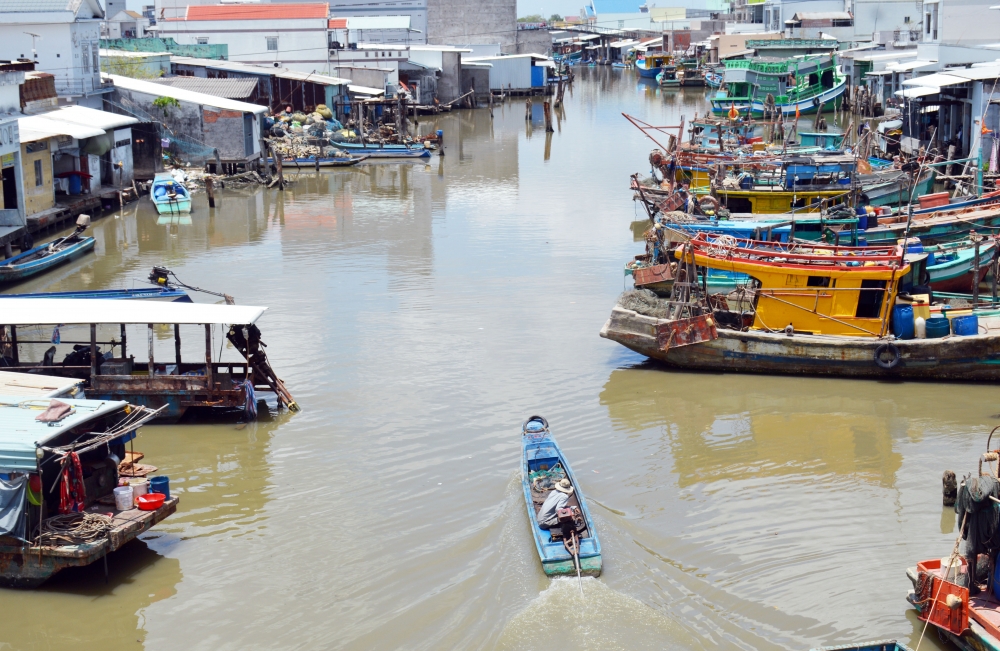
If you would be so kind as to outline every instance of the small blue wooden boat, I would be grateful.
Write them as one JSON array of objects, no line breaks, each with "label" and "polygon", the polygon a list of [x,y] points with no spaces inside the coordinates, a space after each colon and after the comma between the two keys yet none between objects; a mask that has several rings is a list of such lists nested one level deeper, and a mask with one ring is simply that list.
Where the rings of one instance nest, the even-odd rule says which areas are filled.
[{"label": "small blue wooden boat", "polygon": [[909,647],[895,640],[879,640],[838,646],[817,647],[810,651],[912,651]]},{"label": "small blue wooden boat", "polygon": [[[332,157],[320,157],[318,167],[322,168],[343,167],[353,166],[369,158],[369,155],[362,156]],[[282,167],[307,168],[315,168],[317,164],[316,158],[282,158]],[[266,162],[273,165],[274,159],[269,157]]]},{"label": "small blue wooden boat", "polygon": [[150,193],[150,197],[159,214],[168,214],[189,213],[191,209],[191,197],[189,191],[181,184],[176,181],[171,174],[163,172],[155,174]]},{"label": "small blue wooden boat", "polygon": [[193,302],[185,290],[174,287],[150,287],[139,289],[120,289],[60,292],[44,292],[20,294],[0,294],[0,299],[33,298],[62,299],[92,299],[115,300],[145,300],[175,302]]},{"label": "small blue wooden boat", "polygon": [[723,75],[716,73],[709,72],[705,74],[705,82],[707,86],[715,88],[719,88],[723,81]]},{"label": "small blue wooden boat", "polygon": [[[599,577],[602,569],[601,548],[594,525],[579,484],[556,442],[550,434],[547,421],[542,416],[532,416],[522,426],[522,484],[532,533],[544,572],[548,575],[567,575],[574,576],[578,573]],[[573,489],[566,507],[575,507],[580,512],[577,519],[578,553],[578,562],[568,550],[559,527],[547,530],[540,527],[537,521],[537,514],[549,491],[549,487],[563,478],[568,479]]]},{"label": "small blue wooden boat", "polygon": [[373,158],[414,158],[429,157],[432,153],[422,145],[410,145],[367,143],[363,144],[358,143],[336,142],[336,147],[352,153],[361,153]]},{"label": "small blue wooden boat", "polygon": [[94,237],[81,237],[82,230],[78,228],[73,235],[36,247],[4,261],[0,262],[0,284],[4,284],[18,282],[74,259],[94,249],[95,241]]},{"label": "small blue wooden boat", "polygon": [[614,68],[621,69],[626,69],[632,66],[629,66],[631,65],[625,63],[619,62],[614,62],[611,64],[613,69]]}]

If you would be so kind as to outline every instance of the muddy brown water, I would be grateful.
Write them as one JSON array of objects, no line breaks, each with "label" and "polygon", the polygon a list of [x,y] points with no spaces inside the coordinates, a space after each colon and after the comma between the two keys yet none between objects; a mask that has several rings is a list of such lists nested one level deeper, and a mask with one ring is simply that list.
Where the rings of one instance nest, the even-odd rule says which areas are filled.
[{"label": "muddy brown water", "polygon": [[[951,551],[955,516],[940,506],[941,471],[971,472],[1000,411],[995,387],[669,372],[597,335],[625,281],[621,266],[640,249],[629,229],[638,212],[627,189],[629,173],[646,171],[650,142],[620,116],[622,111],[665,125],[706,110],[705,92],[658,90],[617,69],[582,70],[550,137],[544,135],[539,105],[529,126],[522,101],[494,109],[421,119],[421,129],[444,128],[448,154],[425,162],[385,163],[329,172],[302,172],[287,191],[226,190],[214,211],[198,193],[190,226],[162,226],[147,201],[95,222],[96,253],[9,291],[50,291],[137,286],[153,264],[166,264],[188,283],[234,294],[239,303],[269,306],[260,323],[272,362],[304,409],[243,427],[228,423],[146,426],[136,443],[181,497],[179,513],[109,558],[109,582],[99,566],[65,572],[37,591],[0,590],[0,649],[664,649],[795,649],[893,636],[915,645],[921,628],[906,600],[905,567]],[[589,499],[604,549],[604,576],[584,581],[584,601],[574,580],[545,578],[531,541],[518,475],[520,424],[535,413],[547,416]],[[921,649],[938,644],[932,630]]]}]

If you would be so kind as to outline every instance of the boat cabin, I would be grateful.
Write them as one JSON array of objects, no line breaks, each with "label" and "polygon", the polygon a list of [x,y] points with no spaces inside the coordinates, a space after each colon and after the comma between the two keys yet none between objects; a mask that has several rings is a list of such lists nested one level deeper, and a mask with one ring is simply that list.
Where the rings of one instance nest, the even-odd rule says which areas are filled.
[{"label": "boat cabin", "polygon": [[799,145],[802,147],[817,147],[826,150],[841,150],[846,135],[842,133],[810,132],[801,132],[799,135]]},{"label": "boat cabin", "polygon": [[[175,496],[154,510],[116,509],[112,495],[122,476],[139,474],[126,447],[139,427],[156,416],[155,412],[123,401],[38,398],[30,395],[0,396],[0,474],[10,509],[0,521],[0,585],[11,587],[35,587],[65,567],[87,565],[128,542],[174,512],[178,501]],[[106,527],[106,535],[97,539],[79,539],[63,521],[89,512]]]},{"label": "boat cabin", "polygon": [[99,400],[124,400],[160,411],[157,418],[175,421],[192,407],[244,411],[248,418],[255,417],[257,392],[275,393],[279,405],[295,411],[298,407],[269,364],[255,323],[264,312],[264,307],[167,302],[72,299],[6,299],[0,312],[0,370],[84,379],[86,397]]},{"label": "boat cabin", "polygon": [[718,193],[726,207],[733,213],[769,214],[791,212],[818,212],[824,207],[844,203],[849,195],[855,171],[855,160],[850,156],[835,154],[828,155],[817,154],[806,156],[792,156],[779,161],[732,162],[727,164],[729,177]]},{"label": "boat cabin", "polygon": [[676,254],[701,267],[749,276],[752,297],[748,312],[752,317],[751,329],[775,332],[791,327],[795,333],[873,337],[885,334],[901,281],[912,271],[909,263],[904,262],[902,247],[855,247],[820,245],[802,245],[788,246],[777,243],[742,240],[717,241],[717,237],[702,234],[691,240],[689,247],[679,248]]}]

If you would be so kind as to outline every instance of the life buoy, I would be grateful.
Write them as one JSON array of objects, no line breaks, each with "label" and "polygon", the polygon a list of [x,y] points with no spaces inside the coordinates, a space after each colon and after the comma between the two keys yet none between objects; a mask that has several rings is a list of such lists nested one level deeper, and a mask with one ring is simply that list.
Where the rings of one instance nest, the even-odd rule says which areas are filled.
[{"label": "life buoy", "polygon": [[718,211],[720,207],[720,203],[718,199],[710,195],[706,195],[699,198],[698,202],[699,206],[704,213],[710,210],[714,213]]},{"label": "life buoy", "polygon": [[[877,366],[886,370],[890,370],[897,366],[901,358],[899,349],[893,343],[883,343],[876,348],[874,352],[874,360]],[[883,355],[887,353],[891,354],[891,359],[883,359]]]}]

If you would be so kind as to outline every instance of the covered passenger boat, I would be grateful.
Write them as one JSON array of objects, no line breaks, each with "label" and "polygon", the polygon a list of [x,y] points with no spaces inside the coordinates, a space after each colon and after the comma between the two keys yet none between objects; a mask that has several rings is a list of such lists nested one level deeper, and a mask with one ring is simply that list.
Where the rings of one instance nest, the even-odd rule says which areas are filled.
[{"label": "covered passenger boat", "polygon": [[[522,427],[522,483],[532,534],[544,572],[548,575],[574,575],[581,574],[600,576],[602,568],[601,548],[593,522],[579,484],[561,450],[550,433],[547,421],[542,416],[531,416]],[[538,513],[550,492],[562,489],[564,480],[571,491],[565,507],[573,513],[559,514],[559,524],[545,529],[538,524]]]},{"label": "covered passenger boat", "polygon": [[127,489],[128,497],[120,510],[112,495],[124,474],[134,472],[125,444],[135,437],[137,429],[155,416],[157,412],[122,401],[51,399],[28,396],[0,396],[0,586],[34,588],[65,568],[88,565],[115,551],[176,511],[178,497],[155,498],[141,509],[133,508],[132,489]]},{"label": "covered passenger boat", "polygon": [[[902,247],[844,247],[741,240],[700,234],[675,251],[679,265],[669,300],[635,290],[622,294],[600,335],[666,364],[680,369],[860,377],[979,381],[1000,381],[1000,314],[995,310],[964,313],[971,318],[956,325],[953,314],[927,320],[927,338],[914,338],[913,296],[927,293],[920,270],[927,256],[906,255]],[[733,293],[708,295],[698,268],[745,275],[749,281]]]},{"label": "covered passenger boat", "polygon": [[[266,309],[262,307],[207,304],[86,299],[6,299],[0,309],[0,368],[7,371],[37,372],[86,380],[86,395],[92,399],[121,400],[158,410],[157,418],[176,421],[192,407],[243,412],[247,418],[255,417],[258,392],[275,394],[278,405],[297,411],[298,405],[270,366],[256,322]],[[137,349],[127,347],[138,340],[143,343]],[[187,348],[187,356],[182,360],[182,348]]]}]

